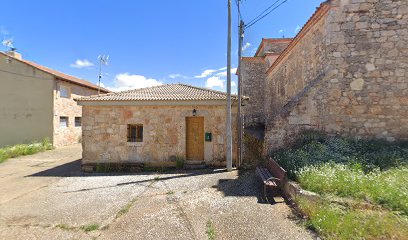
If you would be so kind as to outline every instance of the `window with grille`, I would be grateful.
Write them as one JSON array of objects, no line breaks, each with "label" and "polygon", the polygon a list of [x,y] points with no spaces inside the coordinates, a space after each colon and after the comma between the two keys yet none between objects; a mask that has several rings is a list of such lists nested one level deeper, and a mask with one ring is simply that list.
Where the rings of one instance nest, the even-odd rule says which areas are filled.
[{"label": "window with grille", "polygon": [[141,124],[128,124],[127,129],[127,142],[143,142],[143,125]]}]

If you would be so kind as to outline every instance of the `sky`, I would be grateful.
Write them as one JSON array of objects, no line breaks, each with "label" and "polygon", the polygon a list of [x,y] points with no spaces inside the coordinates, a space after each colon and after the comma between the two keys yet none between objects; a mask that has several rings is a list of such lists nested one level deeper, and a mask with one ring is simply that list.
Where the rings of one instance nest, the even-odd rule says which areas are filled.
[{"label": "sky", "polygon": [[[84,79],[97,84],[99,72],[98,55],[109,55],[108,65],[102,65],[102,86],[115,91],[172,83],[182,83],[224,91],[226,87],[227,39],[227,0],[115,0],[74,0],[66,1],[40,0],[34,1],[14,0],[2,3],[2,13],[0,17],[0,40],[12,39],[14,47],[22,54],[23,58],[53,69]],[[323,0],[288,0],[270,14],[245,31],[243,56],[253,56],[262,38],[294,37]],[[235,72],[238,60],[238,16],[235,0],[232,0],[232,77],[233,92],[237,90]],[[241,6],[243,21],[249,22],[277,0],[243,0]],[[7,49],[4,45],[2,51]]]}]

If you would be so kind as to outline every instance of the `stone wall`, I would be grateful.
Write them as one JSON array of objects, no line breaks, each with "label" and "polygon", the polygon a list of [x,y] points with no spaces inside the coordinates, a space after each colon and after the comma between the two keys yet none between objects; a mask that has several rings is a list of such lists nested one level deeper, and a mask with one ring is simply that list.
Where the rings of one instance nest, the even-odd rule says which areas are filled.
[{"label": "stone wall", "polygon": [[[53,143],[56,147],[73,144],[81,141],[82,133],[81,126],[75,126],[75,117],[82,117],[82,107],[78,105],[73,99],[84,96],[96,95],[98,93],[97,90],[92,89],[75,84],[70,83],[62,80],[56,80],[54,86],[54,111],[53,124],[54,128]],[[60,86],[64,86],[68,88],[70,92],[70,98],[65,98],[60,96]],[[68,117],[68,127],[60,127],[60,116],[64,116]]]},{"label": "stone wall", "polygon": [[[83,164],[87,165],[101,163],[147,163],[154,166],[175,166],[174,157],[186,158],[186,117],[192,116],[192,110],[197,108],[197,116],[204,116],[204,132],[212,132],[212,142],[204,142],[204,155],[206,164],[216,166],[225,166],[226,138],[225,120],[226,114],[225,106],[83,106],[83,136],[82,140],[83,150]],[[139,143],[127,143],[127,124],[143,124],[143,142]],[[233,130],[233,159],[236,159],[236,127]],[[233,117],[236,120],[236,112]]]},{"label": "stone wall", "polygon": [[243,58],[241,65],[242,77],[242,91],[244,96],[249,97],[249,99],[246,103],[242,108],[242,110],[244,113],[244,121],[245,127],[251,127],[265,124],[264,111],[263,107],[264,105],[264,96],[265,98],[264,85],[265,73],[267,69],[267,65],[263,58],[264,57],[257,57],[255,58]]},{"label": "stone wall", "polygon": [[324,3],[283,54],[279,57],[268,71],[266,95],[271,97],[266,99],[267,113],[267,121],[265,141],[266,151],[284,146],[292,142],[303,129],[322,130],[330,134],[338,134],[356,137],[383,139],[390,141],[408,139],[408,46],[408,5],[406,1],[376,0],[334,0]]}]

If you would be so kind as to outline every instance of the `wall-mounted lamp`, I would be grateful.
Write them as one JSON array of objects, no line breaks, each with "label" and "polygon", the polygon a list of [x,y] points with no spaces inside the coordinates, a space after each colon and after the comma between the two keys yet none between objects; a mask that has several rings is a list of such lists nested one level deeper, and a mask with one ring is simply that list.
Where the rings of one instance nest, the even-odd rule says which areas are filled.
[{"label": "wall-mounted lamp", "polygon": [[195,109],[193,109],[192,114],[194,116],[196,116],[197,112],[197,110]]}]

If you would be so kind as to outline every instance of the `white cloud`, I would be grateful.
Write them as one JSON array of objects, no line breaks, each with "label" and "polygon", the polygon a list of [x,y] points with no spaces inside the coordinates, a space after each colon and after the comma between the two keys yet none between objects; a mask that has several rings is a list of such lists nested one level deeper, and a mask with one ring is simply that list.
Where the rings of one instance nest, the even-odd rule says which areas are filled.
[{"label": "white cloud", "polygon": [[114,87],[107,87],[109,90],[114,91],[126,91],[126,90],[142,88],[156,86],[162,85],[163,83],[155,79],[149,78],[144,77],[146,76],[138,75],[131,75],[128,73],[120,73],[122,74],[117,74],[114,80]]},{"label": "white cloud", "polygon": [[298,24],[294,31],[295,36],[301,29],[301,28]]},{"label": "white cloud", "polygon": [[[216,76],[223,77],[227,76],[227,71],[222,71],[224,72],[220,72],[216,74]],[[238,68],[232,68],[231,70],[231,74],[234,75],[236,73],[237,69]]]},{"label": "white cloud", "polygon": [[244,43],[246,44],[242,47],[242,51],[244,51],[248,49],[251,45],[248,41],[247,43]]},{"label": "white cloud", "polygon": [[224,88],[224,84],[225,80],[223,80],[219,77],[215,76],[208,78],[206,82],[206,87],[209,88],[219,87],[220,88]]},{"label": "white cloud", "polygon": [[222,71],[227,69],[227,67],[223,67],[223,68],[218,69],[218,71]]},{"label": "white cloud", "polygon": [[94,64],[88,60],[86,59],[80,60],[82,59],[77,59],[74,64],[70,64],[71,67],[76,68],[85,68],[94,66]]},{"label": "white cloud", "polygon": [[184,75],[180,74],[170,74],[168,77],[172,79],[180,78],[187,79],[188,77]]},{"label": "white cloud", "polygon": [[207,69],[209,70],[205,70],[199,75],[194,77],[197,78],[204,78],[209,76],[218,71],[219,70]]}]

